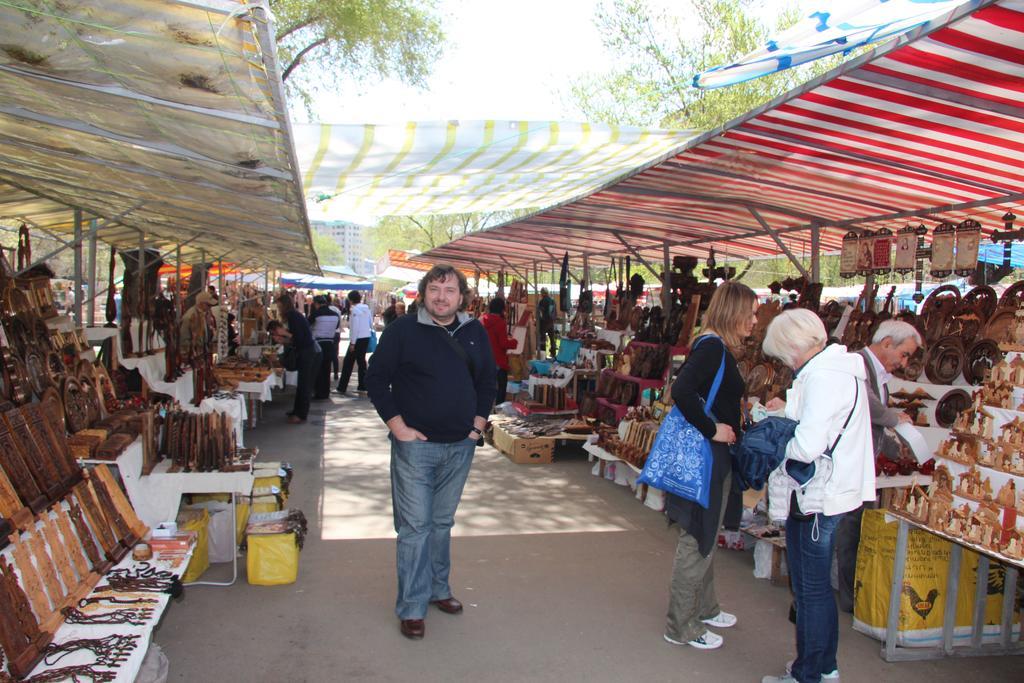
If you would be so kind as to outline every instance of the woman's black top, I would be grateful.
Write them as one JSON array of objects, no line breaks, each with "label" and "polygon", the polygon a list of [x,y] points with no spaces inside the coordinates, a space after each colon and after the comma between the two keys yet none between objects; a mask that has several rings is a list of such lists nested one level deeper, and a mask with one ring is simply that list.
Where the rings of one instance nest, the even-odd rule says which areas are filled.
[{"label": "woman's black top", "polygon": [[[720,422],[731,426],[739,440],[742,410],[741,405],[746,390],[745,383],[739,372],[736,361],[720,339],[712,337],[705,339],[691,352],[672,386],[672,399],[688,422],[698,429],[710,440],[716,433],[715,423]],[[713,457],[708,509],[694,502],[669,494],[666,503],[666,514],[697,541],[700,554],[706,557],[715,544],[727,493],[724,483],[732,468],[730,450],[727,444],[712,441],[711,448]],[[708,396],[725,351],[725,366],[722,382],[712,407],[713,419],[704,414],[704,398]]]}]

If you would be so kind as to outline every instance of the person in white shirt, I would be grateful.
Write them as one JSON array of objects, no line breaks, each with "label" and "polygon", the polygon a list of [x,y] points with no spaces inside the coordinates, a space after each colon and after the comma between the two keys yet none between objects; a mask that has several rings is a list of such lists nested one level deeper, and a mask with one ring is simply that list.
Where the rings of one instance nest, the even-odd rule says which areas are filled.
[{"label": "person in white shirt", "polygon": [[330,392],[330,378],[332,358],[337,358],[338,352],[336,338],[339,332],[341,318],[339,312],[328,304],[329,300],[326,295],[319,295],[314,298],[314,309],[308,317],[314,339],[321,347],[321,361],[317,371],[312,400],[328,400]]},{"label": "person in white shirt", "polygon": [[362,297],[359,291],[351,291],[346,297],[350,303],[349,330],[349,345],[343,362],[341,378],[336,388],[338,393],[346,395],[354,363],[358,367],[358,378],[357,391],[362,393],[366,391],[364,382],[367,364],[365,357],[371,336],[372,312],[368,305],[362,302]]}]

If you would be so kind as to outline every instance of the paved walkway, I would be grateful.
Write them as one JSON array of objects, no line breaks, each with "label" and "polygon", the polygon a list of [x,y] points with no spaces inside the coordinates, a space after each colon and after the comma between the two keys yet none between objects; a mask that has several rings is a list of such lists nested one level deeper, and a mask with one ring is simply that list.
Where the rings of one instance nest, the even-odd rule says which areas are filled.
[{"label": "paved walkway", "polygon": [[[453,589],[467,609],[457,618],[431,610],[425,640],[415,643],[401,637],[393,610],[395,583],[386,433],[367,400],[335,398],[315,405],[308,425],[286,426],[282,420],[291,402],[281,397],[265,410],[264,421],[246,436],[247,445],[259,445],[264,458],[290,461],[295,467],[291,505],[305,511],[311,525],[296,584],[279,587],[248,586],[243,576],[235,587],[188,587],[184,601],[173,605],[155,637],[170,659],[170,681],[250,681],[254,682],[355,681],[759,681],[762,674],[777,672],[794,653],[793,630],[787,621],[788,591],[752,577],[752,555],[725,551],[716,555],[716,574],[722,605],[739,616],[739,626],[723,632],[726,646],[710,653],[669,645],[662,640],[666,592],[676,537],[659,514],[633,500],[627,490],[592,476],[582,454],[545,466],[516,466],[489,447],[479,449],[457,520],[453,550]],[[840,666],[843,681],[949,682],[1018,680],[1024,659],[1012,657],[889,664],[879,658],[879,643],[851,630],[849,615],[841,617]],[[208,579],[226,574],[228,565],[212,568]]]}]

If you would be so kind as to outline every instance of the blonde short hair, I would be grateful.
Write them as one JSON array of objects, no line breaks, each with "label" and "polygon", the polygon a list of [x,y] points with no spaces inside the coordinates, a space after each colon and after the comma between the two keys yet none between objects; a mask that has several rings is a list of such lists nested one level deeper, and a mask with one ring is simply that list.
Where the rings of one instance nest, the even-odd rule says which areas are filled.
[{"label": "blonde short hair", "polygon": [[812,349],[820,349],[824,347],[827,340],[826,330],[820,318],[814,313],[806,309],[797,308],[784,311],[772,320],[767,329],[762,347],[765,354],[779,360],[792,369],[796,369],[796,360]]}]

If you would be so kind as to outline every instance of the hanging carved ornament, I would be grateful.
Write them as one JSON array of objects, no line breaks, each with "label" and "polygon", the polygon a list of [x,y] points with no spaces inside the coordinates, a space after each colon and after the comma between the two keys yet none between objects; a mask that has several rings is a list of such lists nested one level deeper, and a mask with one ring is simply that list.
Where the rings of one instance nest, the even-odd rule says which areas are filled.
[{"label": "hanging carved ornament", "polygon": [[905,228],[899,230],[896,236],[895,241],[896,247],[894,261],[894,272],[901,274],[908,274],[914,271],[916,264],[916,260],[918,248],[918,239],[919,233],[916,227],[907,225]]},{"label": "hanging carved ornament", "polygon": [[943,222],[934,229],[931,251],[931,267],[930,274],[936,278],[945,278],[954,272],[955,264],[954,250],[956,239],[956,227],[953,223]]},{"label": "hanging carved ornament", "polygon": [[924,366],[926,375],[933,384],[951,384],[960,374],[964,368],[965,362],[963,345],[958,337],[944,337],[930,347]]},{"label": "hanging carved ornament", "polygon": [[920,313],[925,330],[924,340],[929,344],[942,337],[948,319],[956,308],[960,305],[961,297],[959,290],[953,285],[946,284],[938,287],[931,292],[925,300],[921,308]]},{"label": "hanging carved ornament", "polygon": [[875,233],[872,244],[872,271],[877,274],[886,273],[891,272],[893,267],[892,256],[892,249],[894,241],[892,232],[885,227]]},{"label": "hanging carved ornament", "polygon": [[73,434],[87,428],[90,423],[90,399],[76,378],[67,377],[64,384],[62,400],[66,424],[68,431]]},{"label": "hanging carved ornament", "polygon": [[938,400],[935,410],[935,415],[938,426],[947,429],[951,428],[961,412],[970,408],[972,404],[972,400],[969,393],[961,389],[954,389],[943,396]]},{"label": "hanging carved ornament", "polygon": [[851,231],[846,234],[843,238],[842,248],[840,258],[840,276],[848,278],[855,276],[857,273],[857,267],[859,254],[858,243],[859,237],[858,233]]},{"label": "hanging carved ornament", "polygon": [[1003,307],[1015,309],[1020,308],[1024,302],[1024,281],[1020,281],[1015,283],[1005,290],[999,300],[999,308]]},{"label": "hanging carved ornament", "polygon": [[876,239],[875,234],[869,231],[865,231],[858,239],[857,275],[868,275],[873,272],[874,264],[874,247]]},{"label": "hanging carved ornament", "polygon": [[999,299],[998,295],[993,288],[987,285],[978,285],[970,290],[963,298],[963,303],[972,306],[979,318],[983,323],[987,322],[995,312],[999,304]]},{"label": "hanging carved ornament", "polygon": [[971,346],[966,354],[964,372],[965,379],[972,385],[980,385],[985,381],[988,371],[1003,358],[1004,354],[999,348],[997,342],[991,339],[980,339]]},{"label": "hanging carved ornament", "polygon": [[963,340],[966,344],[975,339],[978,333],[983,326],[983,322],[972,306],[961,303],[945,321],[941,336],[956,336]]},{"label": "hanging carved ornament", "polygon": [[977,220],[967,219],[957,225],[957,242],[954,267],[954,271],[957,275],[966,276],[974,272],[978,264],[979,243],[981,234],[981,225]]},{"label": "hanging carved ornament", "polygon": [[32,392],[36,397],[41,397],[43,393],[51,384],[48,366],[46,361],[42,354],[36,351],[31,351],[25,355],[24,360],[25,367],[28,373]]}]

